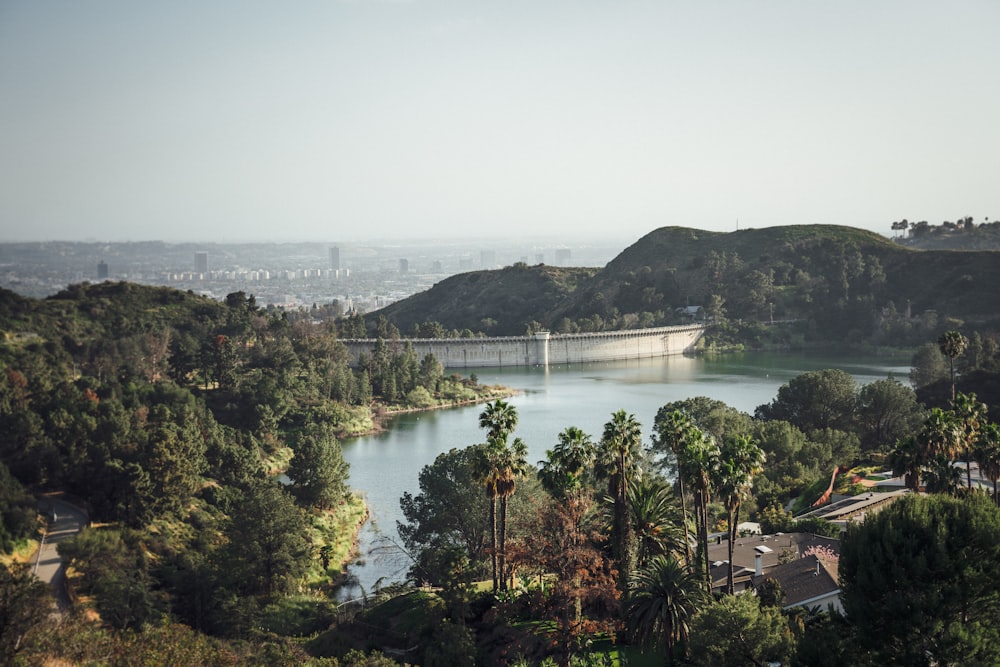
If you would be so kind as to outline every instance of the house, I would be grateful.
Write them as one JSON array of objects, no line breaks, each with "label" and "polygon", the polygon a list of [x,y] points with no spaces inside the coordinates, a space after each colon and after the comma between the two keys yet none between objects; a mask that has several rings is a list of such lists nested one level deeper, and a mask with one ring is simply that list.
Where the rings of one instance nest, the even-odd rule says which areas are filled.
[{"label": "house", "polygon": [[[822,547],[839,556],[839,540],[809,533],[779,533],[771,535],[754,534],[738,537],[733,546],[734,586],[736,593],[752,588],[752,578],[769,572],[782,563],[800,559],[803,553],[813,547]],[[709,558],[713,592],[723,592],[727,586],[728,568],[728,541],[720,533],[709,545]]]},{"label": "house", "polygon": [[796,516],[796,520],[806,518],[821,518],[846,528],[847,523],[853,521],[861,522],[867,514],[875,512],[887,506],[910,491],[906,488],[893,491],[883,492],[868,492],[857,495],[842,498],[804,514]]},{"label": "house", "polygon": [[819,607],[822,611],[831,606],[839,612],[843,613],[838,576],[838,561],[810,555],[791,562],[779,565],[762,574],[756,574],[751,577],[752,587],[756,590],[768,580],[776,580],[785,596],[783,609],[787,610],[794,607]]},{"label": "house", "polygon": [[704,315],[702,306],[688,306],[684,307],[679,307],[674,310],[679,315],[686,317],[693,321],[704,319]]}]

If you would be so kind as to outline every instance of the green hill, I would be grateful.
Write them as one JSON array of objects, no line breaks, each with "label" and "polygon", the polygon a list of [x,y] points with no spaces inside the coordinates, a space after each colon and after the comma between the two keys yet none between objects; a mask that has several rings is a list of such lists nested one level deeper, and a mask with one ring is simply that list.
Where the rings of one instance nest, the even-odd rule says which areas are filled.
[{"label": "green hill", "polygon": [[531,267],[519,263],[502,269],[460,274],[447,278],[430,289],[382,309],[377,313],[391,320],[403,333],[410,332],[414,326],[427,322],[439,322],[449,329],[483,332],[493,335],[522,335],[532,320],[548,327],[548,314],[565,305],[580,284],[590,280],[597,270],[592,268],[562,268],[540,265]]},{"label": "green hill", "polygon": [[405,332],[421,322],[436,321],[451,329],[468,329],[496,335],[524,334],[526,330],[540,327],[562,332],[601,330],[681,323],[686,316],[677,310],[689,306],[702,306],[713,318],[746,321],[794,320],[801,323],[807,337],[822,340],[861,339],[902,344],[926,339],[945,324],[954,327],[964,322],[987,323],[996,320],[1000,294],[1000,253],[989,251],[924,251],[905,248],[873,232],[835,225],[800,225],[723,233],[668,226],[645,235],[599,271],[518,266],[454,276],[425,292],[378,311]]}]

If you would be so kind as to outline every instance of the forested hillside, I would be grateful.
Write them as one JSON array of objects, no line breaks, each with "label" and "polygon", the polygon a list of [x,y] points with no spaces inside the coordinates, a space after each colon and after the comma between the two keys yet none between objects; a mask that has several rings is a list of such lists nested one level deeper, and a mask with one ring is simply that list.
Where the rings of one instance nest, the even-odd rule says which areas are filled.
[{"label": "forested hillside", "polygon": [[[258,309],[252,296],[234,292],[222,303],[189,293],[124,283],[76,286],[44,300],[25,299],[0,290],[0,557],[38,535],[34,494],[67,493],[98,525],[59,545],[60,553],[71,562],[77,593],[89,601],[107,628],[146,629],[173,620],[214,636],[261,640],[255,629],[297,609],[306,624],[329,616],[333,604],[324,596],[296,593],[327,591],[336,582],[366,508],[349,490],[349,474],[337,437],[374,429],[373,408],[424,407],[490,397],[492,390],[456,376],[447,377],[432,355],[421,360],[395,341],[382,341],[363,366],[352,370],[334,324],[291,323],[284,312]],[[0,597],[12,601],[32,575],[0,566]],[[181,641],[180,629],[165,628],[167,641]],[[345,328],[361,325],[357,319],[342,322]],[[0,604],[0,615],[14,613]]]},{"label": "forested hillside", "polygon": [[446,334],[445,329],[455,330],[453,335],[470,335],[480,332],[492,335],[523,335],[527,329],[547,327],[549,314],[564,306],[580,285],[588,283],[598,270],[590,268],[560,268],[541,265],[532,267],[519,263],[497,270],[471,272],[453,276],[425,291],[391,305],[366,318],[371,323],[381,315],[393,322],[404,334],[422,337],[438,337]]},{"label": "forested hillside", "polygon": [[457,276],[422,294],[378,311],[405,332],[418,332],[421,324],[435,319],[446,329],[469,329],[493,335],[521,334],[542,328],[558,332],[592,331],[673,324],[691,320],[680,308],[701,307],[701,316],[715,323],[794,321],[793,329],[800,342],[851,341],[913,346],[966,322],[982,329],[995,328],[998,320],[995,304],[1000,303],[1000,253],[985,251],[919,251],[903,247],[875,233],[840,226],[805,225],[721,233],[674,227],[658,228],[631,246],[594,275],[576,274],[574,280],[556,281],[550,267],[516,267]]}]

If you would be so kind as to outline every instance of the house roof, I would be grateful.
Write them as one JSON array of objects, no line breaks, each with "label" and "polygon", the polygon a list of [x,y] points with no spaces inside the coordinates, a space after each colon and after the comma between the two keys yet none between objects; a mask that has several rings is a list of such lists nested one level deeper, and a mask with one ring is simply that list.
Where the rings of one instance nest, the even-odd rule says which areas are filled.
[{"label": "house roof", "polygon": [[[762,572],[766,574],[778,565],[780,561],[790,558],[798,560],[803,552],[814,546],[823,546],[839,556],[839,539],[799,532],[767,535],[752,535],[737,538],[733,547],[734,582],[749,581],[756,568],[755,556],[759,553],[761,557]],[[711,571],[714,588],[725,584],[728,574],[728,541],[720,537],[716,542],[709,545],[709,559],[712,564]]]},{"label": "house roof", "polygon": [[[752,571],[755,567],[755,555],[759,546],[767,547],[770,551],[762,551],[762,567],[766,570],[777,565],[784,552],[790,550],[797,559],[802,552],[813,546],[826,546],[839,555],[839,540],[803,532],[795,533],[780,533],[768,535],[752,535],[736,538],[733,549],[733,561],[735,566],[747,568]],[[723,561],[728,562],[728,541],[721,538],[709,544],[709,558],[710,562]]]},{"label": "house roof", "polygon": [[814,554],[791,562],[777,566],[758,576],[753,576],[751,580],[755,589],[768,579],[774,579],[779,583],[785,595],[784,608],[796,606],[814,599],[838,593],[840,589],[838,577],[838,562],[817,558]]},{"label": "house roof", "polygon": [[823,518],[832,522],[845,522],[849,520],[862,520],[867,513],[881,509],[909,492],[908,488],[889,492],[869,492],[845,498],[829,504],[807,513],[796,517],[796,519],[811,517]]}]

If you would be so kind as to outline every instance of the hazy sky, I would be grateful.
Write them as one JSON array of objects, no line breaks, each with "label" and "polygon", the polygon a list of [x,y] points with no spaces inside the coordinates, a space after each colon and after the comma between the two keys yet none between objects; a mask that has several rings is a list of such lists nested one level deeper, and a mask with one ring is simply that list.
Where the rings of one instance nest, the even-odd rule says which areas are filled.
[{"label": "hazy sky", "polygon": [[892,220],[1000,219],[1000,1],[887,0],[592,1],[580,0],[247,1],[0,0],[0,240],[341,241],[380,238],[562,236],[634,239],[658,227],[674,224],[714,230],[806,223],[847,224],[889,234]]}]

